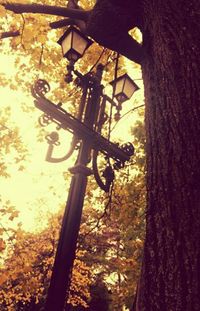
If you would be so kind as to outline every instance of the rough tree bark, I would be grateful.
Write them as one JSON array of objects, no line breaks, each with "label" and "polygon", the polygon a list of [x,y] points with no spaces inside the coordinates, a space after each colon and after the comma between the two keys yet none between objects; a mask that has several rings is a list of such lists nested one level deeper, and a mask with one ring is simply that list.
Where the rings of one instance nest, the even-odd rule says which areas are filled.
[{"label": "rough tree bark", "polygon": [[195,0],[186,1],[180,0],[143,0],[143,9],[144,23],[143,34],[145,53],[145,57],[142,68],[145,88],[146,108],[147,164],[147,221],[143,263],[135,310],[140,311],[200,311],[200,305],[200,87],[200,50],[199,46],[200,40],[200,2]]}]

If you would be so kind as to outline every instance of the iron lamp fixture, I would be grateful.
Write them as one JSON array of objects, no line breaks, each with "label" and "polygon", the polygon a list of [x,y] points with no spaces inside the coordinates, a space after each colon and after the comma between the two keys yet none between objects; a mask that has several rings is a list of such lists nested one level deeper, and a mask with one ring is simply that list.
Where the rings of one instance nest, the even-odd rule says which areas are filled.
[{"label": "iron lamp fixture", "polygon": [[81,33],[79,29],[73,26],[70,26],[58,41],[62,48],[63,56],[74,63],[80,58],[83,56],[86,50],[86,49],[94,42],[91,40],[86,36],[82,33]]},{"label": "iron lamp fixture", "polygon": [[124,74],[113,81],[109,83],[112,85],[113,89],[114,97],[118,102],[120,106],[125,101],[131,98],[134,92],[138,90],[139,88],[136,84],[128,75],[129,74]]},{"label": "iron lamp fixture", "polygon": [[[40,109],[43,113],[39,120],[40,126],[47,126],[52,122],[56,124],[56,130],[62,129],[67,130],[73,134],[73,136],[69,150],[63,157],[53,157],[54,146],[60,145],[58,133],[54,131],[46,136],[47,141],[49,145],[46,160],[53,163],[58,163],[68,159],[76,149],[78,152],[78,156],[74,166],[69,170],[73,174],[64,215],[50,283],[48,291],[45,311],[55,311],[71,310],[70,304],[66,305],[70,292],[71,273],[75,256],[78,236],[88,176],[93,174],[98,186],[107,193],[110,191],[115,175],[114,171],[124,167],[125,164],[134,153],[134,148],[130,142],[121,146],[112,142],[101,134],[103,126],[108,119],[110,123],[112,116],[110,113],[110,120],[106,112],[106,102],[108,101],[111,105],[116,107],[118,119],[120,116],[120,111],[122,107],[122,102],[130,98],[138,88],[136,84],[126,74],[112,82],[113,88],[113,93],[118,102],[117,105],[114,100],[103,94],[103,87],[101,83],[103,72],[105,66],[99,63],[96,68],[96,72],[89,72],[84,75],[74,69],[74,64],[84,53],[87,48],[92,44],[92,40],[89,39],[76,28],[74,26],[70,26],[58,42],[62,46],[63,56],[68,59],[67,72],[64,81],[69,82],[73,81],[73,75],[76,75],[76,82],[82,90],[82,94],[79,103],[77,116],[72,115],[62,108],[62,103],[55,104],[45,97],[51,88],[47,81],[40,79],[32,86],[32,94],[35,99],[35,106]],[[106,163],[105,169],[99,171],[98,166],[98,158],[100,152],[105,159]]]}]

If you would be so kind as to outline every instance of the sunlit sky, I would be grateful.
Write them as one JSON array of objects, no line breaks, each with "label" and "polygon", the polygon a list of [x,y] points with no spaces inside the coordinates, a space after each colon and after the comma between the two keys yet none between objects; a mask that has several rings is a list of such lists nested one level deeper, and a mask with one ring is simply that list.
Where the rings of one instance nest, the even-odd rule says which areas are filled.
[{"label": "sunlit sky", "polygon": [[[10,129],[5,129],[9,136],[9,132],[16,126],[20,128],[20,134],[24,143],[27,146],[29,155],[25,165],[25,171],[18,171],[13,162],[12,165],[12,154],[7,156],[6,162],[11,161],[9,170],[11,174],[11,178],[0,177],[0,181],[1,197],[3,201],[9,200],[20,212],[19,218],[23,225],[23,229],[32,230],[40,224],[45,224],[45,213],[49,211],[53,212],[58,210],[61,205],[65,203],[70,181],[66,182],[63,177],[63,173],[67,172],[69,167],[73,165],[73,161],[75,161],[75,157],[66,161],[56,164],[49,163],[45,161],[46,152],[48,146],[45,139],[39,143],[37,137],[38,129],[34,129],[41,112],[35,108],[34,113],[26,113],[20,107],[20,102],[25,102],[29,106],[34,106],[32,97],[24,94],[21,90],[14,91],[0,85],[0,101],[1,109],[9,105],[12,109],[11,119],[4,125]],[[135,118],[135,113],[131,113],[125,116],[113,132],[113,137],[116,141],[116,137],[126,142],[131,140],[130,130]],[[5,73],[8,77],[12,77],[16,72],[14,64],[14,57],[9,55],[5,56],[0,54],[0,72]],[[68,148],[70,140],[70,136],[66,131],[60,130],[61,144],[56,151],[56,156],[63,156]],[[126,105],[126,109],[122,114],[131,109],[133,100],[132,98]],[[142,105],[142,96],[140,92],[141,100]],[[141,81],[137,81],[139,86]],[[50,187],[54,188],[50,192]],[[52,128],[48,129],[51,133]]]}]

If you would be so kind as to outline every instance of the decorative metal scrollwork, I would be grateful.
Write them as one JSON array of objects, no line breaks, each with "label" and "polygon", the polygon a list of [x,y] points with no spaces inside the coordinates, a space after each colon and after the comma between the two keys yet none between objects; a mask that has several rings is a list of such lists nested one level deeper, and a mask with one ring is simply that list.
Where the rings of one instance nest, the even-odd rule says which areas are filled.
[{"label": "decorative metal scrollwork", "polygon": [[[133,144],[129,142],[124,144],[121,147],[122,150],[130,157],[134,155],[134,150],[135,150],[133,145],[131,145]],[[124,167],[125,163],[125,162],[117,160],[116,161],[114,165],[114,169],[118,170]]]},{"label": "decorative metal scrollwork", "polygon": [[49,125],[52,121],[52,117],[46,114],[42,114],[38,119],[38,121],[40,125],[40,126],[44,127]]},{"label": "decorative metal scrollwork", "polygon": [[134,154],[134,145],[133,147],[132,143],[128,142],[128,143],[122,145],[121,148],[128,156],[133,156]]},{"label": "decorative metal scrollwork", "polygon": [[56,129],[56,130],[60,130],[62,127],[60,123],[54,119],[49,115],[45,113],[43,114],[38,118],[38,123],[39,121],[40,126],[45,127],[49,125],[49,124],[53,122],[53,123],[57,124]]},{"label": "decorative metal scrollwork", "polygon": [[[118,170],[124,167],[126,163],[134,153],[134,146],[130,143],[123,144],[120,148],[119,144],[113,143],[101,135],[102,127],[110,117],[105,112],[107,96],[103,96],[101,102],[100,98],[102,95],[101,85],[99,83],[99,76],[94,76],[90,73],[84,76],[78,73],[77,76],[83,84],[83,93],[79,108],[78,117],[75,117],[62,108],[60,103],[56,105],[44,96],[51,90],[48,82],[42,79],[37,80],[32,88],[32,94],[35,98],[35,106],[43,111],[43,115],[39,117],[39,123],[42,127],[47,126],[52,122],[57,125],[56,130],[64,129],[67,130],[73,134],[73,136],[70,147],[66,154],[61,157],[54,157],[54,148],[60,144],[59,140],[59,136],[56,131],[52,132],[45,137],[48,143],[48,148],[46,156],[46,161],[53,163],[58,163],[68,159],[77,148],[80,141],[84,142],[88,140],[93,150],[93,153],[91,157],[94,176],[99,187],[106,192],[108,193],[115,177],[114,170]],[[104,155],[106,162],[104,170],[99,170],[97,160],[100,151]],[[113,101],[109,98],[110,105],[114,105]],[[88,119],[93,125],[88,127]],[[94,104],[98,104],[94,111],[93,110]],[[95,114],[91,118],[91,110]]]},{"label": "decorative metal scrollwork", "polygon": [[46,80],[42,79],[38,79],[34,84],[31,89],[33,97],[37,98],[44,97],[46,93],[48,93],[50,90],[50,86],[48,82]]},{"label": "decorative metal scrollwork", "polygon": [[56,146],[60,145],[59,139],[59,135],[58,133],[54,131],[55,132],[52,132],[45,137],[48,143],[52,145],[56,145]]},{"label": "decorative metal scrollwork", "polygon": [[125,162],[120,161],[116,161],[113,166],[115,170],[118,170],[124,167],[125,163]]},{"label": "decorative metal scrollwork", "polygon": [[59,134],[55,131],[53,131],[45,137],[49,145],[48,148],[46,156],[46,161],[53,163],[58,163],[67,160],[78,147],[78,144],[79,140],[75,137],[77,136],[73,136],[70,147],[67,153],[63,156],[58,158],[53,156],[54,146],[56,146],[60,145],[59,138]]}]

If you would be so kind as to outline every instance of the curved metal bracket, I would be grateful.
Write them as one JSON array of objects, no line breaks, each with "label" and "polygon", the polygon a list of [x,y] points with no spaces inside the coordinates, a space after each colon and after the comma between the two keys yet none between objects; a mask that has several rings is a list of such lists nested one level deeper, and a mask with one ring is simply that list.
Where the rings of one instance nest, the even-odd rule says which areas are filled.
[{"label": "curved metal bracket", "polygon": [[39,125],[42,127],[48,126],[49,124],[53,122],[52,117],[44,113],[44,114],[41,115],[38,119]]},{"label": "curved metal bracket", "polygon": [[58,158],[53,157],[53,154],[54,146],[56,146],[60,145],[59,138],[59,136],[57,132],[53,132],[46,136],[46,139],[49,145],[48,148],[46,156],[46,161],[50,162],[51,163],[58,163],[66,160],[71,156],[75,149],[78,142],[78,141],[77,137],[73,136],[71,143],[70,149],[69,150],[65,156]]},{"label": "curved metal bracket", "polygon": [[[134,155],[135,149],[132,143],[128,142],[129,143],[126,143],[121,146],[121,150],[123,150],[127,155],[128,156],[130,157]],[[125,161],[116,160],[115,164],[113,165],[114,169],[118,170],[124,167],[125,163]]]},{"label": "curved metal bracket", "polygon": [[104,183],[101,177],[98,170],[97,159],[98,155],[98,151],[94,150],[92,160],[92,164],[94,176],[97,183],[100,188],[106,192],[109,192],[110,187],[114,179],[114,172],[111,166],[109,165],[107,165],[102,175],[105,179],[105,181]]},{"label": "curved metal bracket", "polygon": [[121,146],[121,148],[127,155],[131,157],[132,156],[134,155],[135,149],[132,143],[130,142],[126,143]]},{"label": "curved metal bracket", "polygon": [[[124,167],[125,163],[125,161],[115,160],[115,162],[112,169],[110,164],[107,165],[102,175],[104,177],[105,181],[105,183],[102,179],[99,173],[98,168],[97,160],[98,156],[98,151],[96,150],[94,150],[92,159],[93,173],[96,181],[99,187],[106,192],[109,192],[110,187],[115,177],[114,173],[114,169],[119,170],[119,169]],[[129,142],[130,143],[123,144],[121,147],[121,148],[127,155],[131,157],[134,153],[134,146]]]},{"label": "curved metal bracket", "polygon": [[34,84],[31,89],[32,96],[37,99],[42,97],[43,98],[46,96],[44,95],[50,91],[50,86],[48,82],[46,80],[42,79],[38,79]]}]

